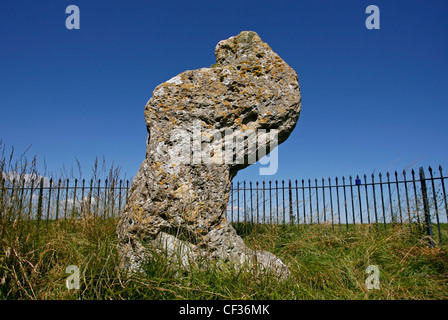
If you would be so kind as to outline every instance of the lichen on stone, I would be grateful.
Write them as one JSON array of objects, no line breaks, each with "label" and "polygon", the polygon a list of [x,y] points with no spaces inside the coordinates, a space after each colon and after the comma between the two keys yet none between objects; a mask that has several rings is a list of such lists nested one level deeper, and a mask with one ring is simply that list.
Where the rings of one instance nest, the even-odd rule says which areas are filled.
[{"label": "lichen on stone", "polygon": [[[232,132],[233,138],[254,131],[256,139],[261,133],[260,129],[278,129],[278,145],[286,140],[296,125],[301,109],[301,99],[297,73],[286,63],[253,31],[243,31],[238,35],[219,42],[215,48],[216,62],[212,67],[186,71],[157,86],[145,107],[144,114],[149,135],[147,140],[146,157],[132,183],[128,202],[117,229],[123,269],[138,270],[147,257],[152,255],[146,244],[168,253],[181,252],[180,261],[184,264],[199,259],[231,262],[237,265],[256,265],[264,269],[269,268],[283,277],[289,274],[287,266],[271,253],[250,250],[226,218],[231,181],[238,171],[251,164],[222,162],[201,163],[173,161],[173,156],[180,150],[173,140],[173,133],[181,129],[192,134],[195,123],[202,127],[200,144],[214,160],[219,159],[225,132]],[[255,151],[258,158],[262,147],[270,151],[269,146],[257,144]],[[248,149],[243,150],[244,159],[248,158]]]}]

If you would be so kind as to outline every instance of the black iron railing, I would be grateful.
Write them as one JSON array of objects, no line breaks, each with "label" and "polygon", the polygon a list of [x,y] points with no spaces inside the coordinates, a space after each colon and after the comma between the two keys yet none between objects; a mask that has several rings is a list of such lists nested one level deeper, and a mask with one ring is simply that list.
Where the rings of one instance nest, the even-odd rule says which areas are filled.
[{"label": "black iron railing", "polygon": [[[228,219],[232,222],[288,224],[326,224],[332,227],[345,228],[360,224],[373,224],[387,228],[390,224],[418,225],[424,228],[431,240],[435,237],[442,243],[442,234],[448,231],[448,210],[445,183],[446,178],[440,165],[437,175],[429,166],[429,178],[425,174],[424,169],[420,168],[418,175],[412,169],[409,177],[405,170],[399,175],[397,171],[392,174],[386,173],[385,177],[381,174],[353,178],[317,179],[286,181],[238,182],[232,183],[229,205],[227,211]],[[433,234],[433,225],[437,228],[437,233]]]},{"label": "black iron railing", "polygon": [[[367,176],[329,179],[248,182],[244,181],[232,182],[227,212],[227,219],[233,223],[272,224],[322,224],[341,229],[363,224],[372,224],[386,228],[397,224],[413,226],[419,226],[424,229],[431,241],[442,242],[448,231],[448,210],[445,184],[448,177],[444,176],[441,165],[436,173],[429,167],[427,173],[421,167],[417,175],[414,171],[382,175],[382,174]],[[3,177],[0,182],[0,213],[2,222],[18,219],[37,220],[37,226],[42,219],[47,221],[90,216],[101,218],[119,217],[123,212],[129,192],[130,182],[116,179],[94,181],[61,179],[55,180],[41,177],[12,179]]]}]

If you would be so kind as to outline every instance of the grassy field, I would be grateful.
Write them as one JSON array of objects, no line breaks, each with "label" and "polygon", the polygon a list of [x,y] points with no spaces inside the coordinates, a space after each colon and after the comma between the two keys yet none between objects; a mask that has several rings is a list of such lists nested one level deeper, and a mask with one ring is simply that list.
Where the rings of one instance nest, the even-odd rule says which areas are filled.
[{"label": "grassy field", "polygon": [[[117,219],[91,219],[42,222],[37,233],[35,222],[18,221],[0,224],[0,299],[319,299],[448,299],[448,254],[446,246],[429,247],[427,240],[405,227],[391,225],[377,229],[373,226],[354,226],[349,231],[325,225],[275,226],[234,225],[238,232],[251,248],[271,251],[280,257],[288,266],[293,276],[288,280],[279,283],[277,277],[267,274],[256,277],[247,269],[239,272],[219,270],[211,265],[207,272],[193,268],[179,276],[160,256],[147,263],[146,274],[127,277],[118,270],[117,238],[115,232]],[[68,290],[65,283],[68,276],[65,272],[68,265],[77,265],[80,270],[80,290]],[[366,286],[366,267],[374,264],[380,269],[380,288],[368,290]]]},{"label": "grassy field", "polygon": [[[417,230],[410,231],[409,226],[350,226],[348,230],[343,226],[315,225],[284,226],[236,224],[235,228],[250,248],[267,250],[279,256],[289,267],[292,276],[283,282],[268,272],[255,277],[251,270],[221,270],[210,264],[207,271],[193,267],[180,275],[168,264],[163,256],[155,256],[153,261],[148,261],[145,274],[127,276],[121,273],[118,267],[117,237],[115,231],[118,220],[113,218],[104,219],[94,218],[88,210],[67,220],[46,220],[44,215],[37,226],[36,220],[26,220],[27,206],[14,192],[5,193],[3,185],[0,203],[0,299],[117,299],[298,299],[448,299],[448,245],[430,247],[426,238]],[[5,172],[19,173],[18,181],[31,176],[37,176],[36,166],[37,160],[27,161],[25,153],[17,160],[13,157],[14,149],[9,156],[5,156],[5,149],[0,140],[0,181]],[[102,170],[96,160],[92,169],[94,181],[101,175],[109,177],[109,182],[118,181],[119,169],[113,166],[107,171],[104,160]],[[80,289],[68,290],[66,286],[67,277],[66,268],[71,265],[79,266],[80,273]],[[366,282],[368,276],[365,269],[370,265],[376,265],[380,272],[380,289],[367,289]],[[442,238],[447,240],[448,230],[446,223],[442,231]],[[438,234],[434,228],[435,241],[438,245]],[[81,182],[81,169],[78,163],[79,178]],[[110,209],[104,201],[104,210]],[[42,206],[40,200],[34,206]],[[70,210],[75,211],[75,205]]]}]

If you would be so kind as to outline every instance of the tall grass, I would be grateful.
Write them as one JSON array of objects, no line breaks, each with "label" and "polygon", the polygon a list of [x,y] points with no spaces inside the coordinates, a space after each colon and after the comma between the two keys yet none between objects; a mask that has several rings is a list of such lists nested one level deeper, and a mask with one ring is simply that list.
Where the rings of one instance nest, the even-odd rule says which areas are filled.
[{"label": "tall grass", "polygon": [[[279,256],[288,265],[292,276],[283,282],[267,272],[254,276],[253,270],[238,270],[217,268],[210,262],[205,273],[203,268],[194,266],[182,273],[171,265],[163,254],[155,255],[145,264],[145,273],[130,275],[120,272],[116,231],[118,217],[103,219],[101,214],[97,215],[87,212],[66,219],[45,221],[38,226],[36,219],[29,219],[21,208],[20,198],[9,192],[3,192],[1,197],[0,244],[0,299],[448,299],[448,254],[446,246],[429,247],[427,239],[407,226],[390,225],[386,228],[377,228],[373,225],[357,225],[350,228],[332,229],[331,225],[268,225],[234,224],[235,228],[250,248],[257,250],[267,250]],[[16,162],[12,161],[13,157],[1,156],[0,161],[0,178],[4,178],[5,172],[20,172],[24,175],[37,175],[34,157],[28,164],[23,157]],[[80,270],[80,289],[67,290],[65,269],[70,265],[77,265]],[[380,271],[380,288],[368,290],[366,286],[366,268],[370,265],[377,265]],[[108,172],[117,175],[118,170]]]},{"label": "tall grass", "polygon": [[[235,271],[231,269],[209,267],[207,272],[194,267],[180,275],[166,260],[163,255],[154,255],[145,266],[145,273],[128,276],[121,273],[118,268],[118,256],[115,229],[117,221],[112,219],[74,220],[51,222],[47,231],[39,237],[39,242],[35,243],[31,234],[14,237],[2,238],[0,245],[0,299],[7,299],[448,299],[448,259],[446,247],[429,248],[425,239],[417,239],[409,233],[409,229],[398,227],[374,232],[364,225],[352,231],[334,231],[322,225],[310,226],[259,226],[242,235],[250,248],[268,250],[278,255],[289,267],[292,275],[290,279],[282,282],[268,273],[255,277],[250,270]],[[81,270],[80,290],[68,290],[64,284],[68,275],[64,272],[68,265],[77,265]],[[380,270],[380,289],[368,290],[365,284],[367,278],[366,269],[368,265],[377,265]]]}]

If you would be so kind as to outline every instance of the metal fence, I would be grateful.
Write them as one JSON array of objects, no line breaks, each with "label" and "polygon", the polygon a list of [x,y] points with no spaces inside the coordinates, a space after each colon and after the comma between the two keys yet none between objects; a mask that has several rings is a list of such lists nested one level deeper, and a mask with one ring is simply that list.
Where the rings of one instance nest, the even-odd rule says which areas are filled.
[{"label": "metal fence", "polygon": [[8,180],[3,178],[1,182],[0,195],[0,213],[2,217],[8,217],[35,220],[57,220],[71,218],[77,218],[89,216],[101,218],[112,218],[120,216],[124,209],[129,190],[129,180],[96,180],[60,179],[55,182],[53,179],[41,177],[39,178],[28,178]]},{"label": "metal fence", "polygon": [[[389,174],[368,175],[345,178],[284,181],[240,182],[232,182],[229,202],[227,209],[227,218],[231,223],[274,224],[325,224],[335,228],[347,228],[361,224],[374,224],[387,228],[389,224],[416,225],[422,227],[430,238],[441,243],[448,228],[448,210],[445,183],[446,178],[440,165],[436,173],[429,166],[427,175],[422,167],[417,176],[415,171]],[[61,179],[56,181],[48,178],[30,179],[10,179],[2,178],[0,188],[0,212],[2,221],[18,218],[47,221],[90,216],[102,218],[119,217],[124,209],[129,190],[129,181],[117,180],[94,181]]]},{"label": "metal fence", "polygon": [[429,167],[427,176],[423,168],[419,169],[418,177],[413,169],[409,176],[404,169],[400,176],[396,171],[391,175],[390,173],[358,177],[324,179],[285,181],[240,182],[232,183],[229,205],[227,211],[228,219],[232,222],[287,224],[325,224],[341,228],[362,224],[374,224],[387,228],[389,224],[416,225],[423,227],[430,239],[437,238],[440,243],[447,229],[448,217],[448,210],[445,183],[446,178],[443,174],[441,165],[437,174]]}]

